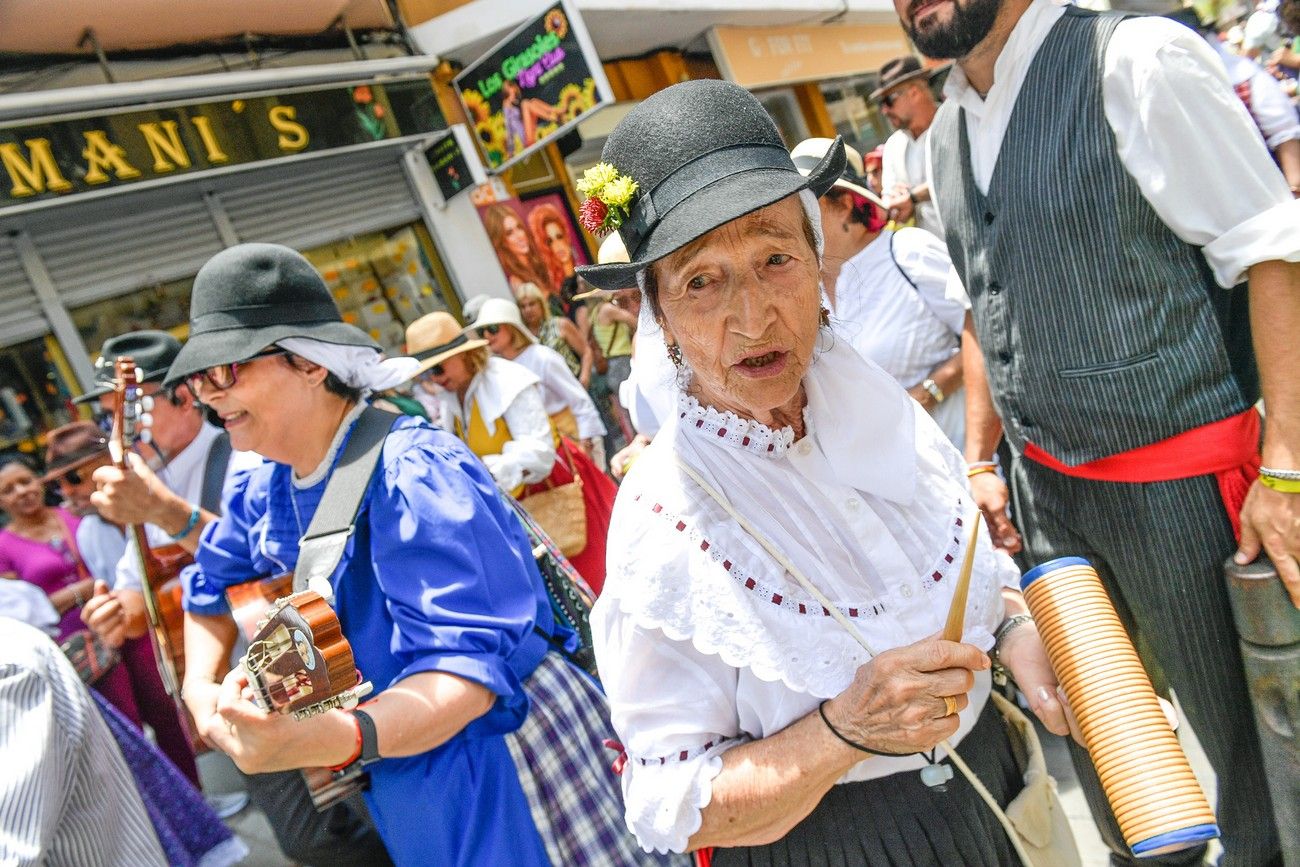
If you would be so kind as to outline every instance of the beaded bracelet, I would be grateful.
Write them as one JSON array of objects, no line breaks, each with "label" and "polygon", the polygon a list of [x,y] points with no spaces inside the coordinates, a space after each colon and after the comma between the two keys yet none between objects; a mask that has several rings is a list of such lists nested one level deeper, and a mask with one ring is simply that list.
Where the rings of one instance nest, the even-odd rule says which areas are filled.
[{"label": "beaded bracelet", "polygon": [[183,529],[177,533],[170,536],[172,542],[179,542],[189,535],[198,523],[201,516],[201,511],[198,505],[192,505],[189,518]]},{"label": "beaded bracelet", "polygon": [[824,706],[831,699],[827,699],[819,704],[818,709],[820,715],[827,728],[840,740],[846,744],[860,751],[874,756],[895,758],[915,755],[915,753],[894,753],[874,750],[849,739],[835,728],[825,713]]}]

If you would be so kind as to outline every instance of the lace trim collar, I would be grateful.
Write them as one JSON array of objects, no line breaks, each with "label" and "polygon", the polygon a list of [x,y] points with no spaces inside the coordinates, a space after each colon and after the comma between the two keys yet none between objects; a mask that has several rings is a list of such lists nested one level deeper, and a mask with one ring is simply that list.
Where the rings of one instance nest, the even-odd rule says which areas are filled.
[{"label": "lace trim collar", "polygon": [[768,458],[781,458],[794,442],[794,430],[790,427],[773,429],[754,420],[743,419],[730,412],[720,412],[711,407],[702,405],[694,396],[679,392],[678,401],[679,421],[683,428],[691,433],[715,439],[735,448]]},{"label": "lace trim collar", "polygon": [[304,477],[299,478],[291,469],[291,480],[294,488],[300,490],[308,489],[320,483],[334,466],[335,459],[344,439],[368,404],[364,400],[358,402],[342,420],[323,459],[311,473]]}]

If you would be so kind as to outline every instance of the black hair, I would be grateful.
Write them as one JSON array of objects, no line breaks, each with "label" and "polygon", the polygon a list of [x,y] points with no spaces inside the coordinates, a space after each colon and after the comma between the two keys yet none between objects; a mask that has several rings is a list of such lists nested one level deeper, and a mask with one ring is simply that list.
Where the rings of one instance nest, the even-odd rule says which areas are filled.
[{"label": "black hair", "polygon": [[833,199],[837,202],[843,204],[847,198],[849,209],[849,220],[866,227],[871,219],[871,212],[872,204],[863,197],[857,197],[847,189],[833,187],[822,197]]},{"label": "black hair", "polygon": [[33,473],[39,473],[38,467],[34,459],[27,455],[20,452],[11,452],[0,455],[0,469],[13,464],[18,464],[23,466]]},{"label": "black hair", "polygon": [[[326,391],[340,397],[349,402],[354,403],[360,401],[362,394],[361,389],[348,385],[334,373],[327,370],[323,385]],[[283,357],[289,365],[301,370],[301,366],[297,363],[298,359],[312,364],[310,360],[287,352]]]}]

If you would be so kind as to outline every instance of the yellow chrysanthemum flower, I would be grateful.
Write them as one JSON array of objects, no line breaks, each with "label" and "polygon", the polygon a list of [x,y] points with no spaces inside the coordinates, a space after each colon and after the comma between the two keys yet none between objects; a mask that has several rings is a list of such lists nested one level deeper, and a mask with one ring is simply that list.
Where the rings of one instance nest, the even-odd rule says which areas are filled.
[{"label": "yellow chrysanthemum flower", "polygon": [[601,192],[600,197],[609,205],[613,207],[626,208],[631,199],[636,192],[638,187],[637,183],[629,176],[620,176],[606,184]]},{"label": "yellow chrysanthemum flower", "polygon": [[598,163],[586,171],[583,176],[576,184],[577,190],[585,196],[598,196],[606,185],[617,178],[618,172],[612,165],[605,163]]}]

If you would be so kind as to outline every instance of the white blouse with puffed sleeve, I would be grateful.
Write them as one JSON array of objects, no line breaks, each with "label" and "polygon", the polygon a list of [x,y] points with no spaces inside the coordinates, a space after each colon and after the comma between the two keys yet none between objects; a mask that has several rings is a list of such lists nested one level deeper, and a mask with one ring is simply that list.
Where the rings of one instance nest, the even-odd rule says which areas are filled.
[{"label": "white blouse with puffed sleeve", "polygon": [[[617,733],[628,755],[622,776],[627,822],[646,850],[683,851],[698,828],[724,753],[738,744],[776,734],[846,688],[868,654],[726,511],[682,471],[684,461],[722,495],[856,625],[876,653],[931,637],[944,626],[973,513],[961,456],[929,417],[885,371],[858,356],[843,340],[826,336],[806,377],[805,437],[795,443],[792,429],[774,430],[680,397],[677,416],[642,454],[620,489],[612,519],[606,583],[591,619],[598,661]],[[1017,586],[1018,569],[980,532],[963,639],[987,651],[1004,613],[1000,588]],[[841,783],[918,770],[924,758],[872,758],[853,767]],[[953,743],[970,731],[990,692],[989,675],[980,672]]]}]

